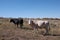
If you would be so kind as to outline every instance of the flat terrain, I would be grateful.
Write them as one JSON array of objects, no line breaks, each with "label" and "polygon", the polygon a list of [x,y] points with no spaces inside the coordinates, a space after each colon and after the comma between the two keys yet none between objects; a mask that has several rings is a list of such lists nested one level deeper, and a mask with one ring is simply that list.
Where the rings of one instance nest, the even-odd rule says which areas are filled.
[{"label": "flat terrain", "polygon": [[50,23],[50,28],[51,28],[49,32],[49,35],[44,35],[46,36],[42,35],[45,33],[45,29],[38,29],[38,31],[36,30],[32,30],[32,29],[28,24],[26,20],[25,19],[23,29],[19,28],[18,28],[12,23],[10,23],[8,18],[3,19],[5,18],[1,18],[0,21],[0,40],[60,40],[60,20],[48,20]]}]

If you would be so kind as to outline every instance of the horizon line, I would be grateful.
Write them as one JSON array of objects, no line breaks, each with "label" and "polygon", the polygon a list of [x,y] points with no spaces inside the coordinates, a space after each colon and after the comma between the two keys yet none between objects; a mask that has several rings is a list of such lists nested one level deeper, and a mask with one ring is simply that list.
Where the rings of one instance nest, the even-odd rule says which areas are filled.
[{"label": "horizon line", "polygon": [[0,18],[60,18],[60,17],[1,17],[0,15]]}]

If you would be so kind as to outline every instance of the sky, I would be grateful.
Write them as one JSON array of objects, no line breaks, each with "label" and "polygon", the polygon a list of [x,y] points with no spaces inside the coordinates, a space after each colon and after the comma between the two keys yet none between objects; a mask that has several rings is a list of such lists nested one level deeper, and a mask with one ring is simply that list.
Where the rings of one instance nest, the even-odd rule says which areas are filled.
[{"label": "sky", "polygon": [[60,0],[0,0],[0,17],[13,17],[16,18],[14,17],[18,18],[17,17],[30,18],[60,18]]}]

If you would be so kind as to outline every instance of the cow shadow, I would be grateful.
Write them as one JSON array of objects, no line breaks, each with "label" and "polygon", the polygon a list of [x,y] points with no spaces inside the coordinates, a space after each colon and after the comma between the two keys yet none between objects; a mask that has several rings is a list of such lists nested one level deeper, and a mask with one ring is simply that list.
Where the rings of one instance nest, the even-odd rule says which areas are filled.
[{"label": "cow shadow", "polygon": [[60,34],[44,34],[44,36],[60,36]]}]

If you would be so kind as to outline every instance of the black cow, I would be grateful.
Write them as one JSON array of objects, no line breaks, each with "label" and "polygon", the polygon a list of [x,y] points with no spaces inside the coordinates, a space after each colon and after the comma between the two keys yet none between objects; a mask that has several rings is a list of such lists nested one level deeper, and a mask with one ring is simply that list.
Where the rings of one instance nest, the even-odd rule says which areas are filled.
[{"label": "black cow", "polygon": [[10,22],[13,22],[16,26],[17,24],[17,28],[19,24],[21,29],[23,25],[23,18],[20,19],[10,19]]}]

